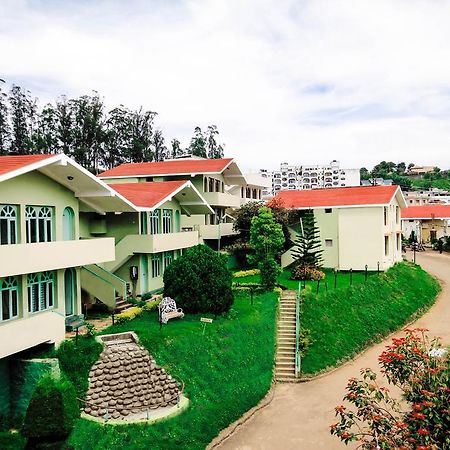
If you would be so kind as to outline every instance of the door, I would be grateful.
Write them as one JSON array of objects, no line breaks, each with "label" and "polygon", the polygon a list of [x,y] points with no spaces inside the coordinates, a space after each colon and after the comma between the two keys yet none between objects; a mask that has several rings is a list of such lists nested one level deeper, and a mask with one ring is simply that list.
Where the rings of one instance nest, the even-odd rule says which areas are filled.
[{"label": "door", "polygon": [[72,208],[68,207],[67,206],[64,210],[63,215],[63,240],[74,240],[75,238],[74,219],[74,212]]},{"label": "door", "polygon": [[64,278],[65,294],[65,315],[68,316],[75,314],[76,283],[75,285],[76,276],[75,272],[73,268],[69,268],[65,270]]}]

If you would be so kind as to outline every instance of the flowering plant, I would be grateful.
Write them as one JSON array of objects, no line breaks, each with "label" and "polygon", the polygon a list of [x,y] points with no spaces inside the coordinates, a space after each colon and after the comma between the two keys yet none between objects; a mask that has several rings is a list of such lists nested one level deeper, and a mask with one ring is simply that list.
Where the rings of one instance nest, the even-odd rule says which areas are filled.
[{"label": "flowering plant", "polygon": [[347,385],[347,393],[343,399],[356,406],[356,411],[341,404],[334,409],[340,420],[331,426],[331,433],[337,436],[345,443],[357,441],[362,449],[398,449],[433,450],[450,448],[450,410],[449,406],[450,394],[449,382],[450,366],[448,351],[440,347],[438,340],[429,340],[425,334],[425,329],[405,330],[406,337],[393,338],[392,342],[380,356],[379,361],[387,381],[401,390],[403,399],[399,400],[391,395],[389,389],[377,383],[377,375],[370,369],[362,369],[363,380],[352,378]]}]

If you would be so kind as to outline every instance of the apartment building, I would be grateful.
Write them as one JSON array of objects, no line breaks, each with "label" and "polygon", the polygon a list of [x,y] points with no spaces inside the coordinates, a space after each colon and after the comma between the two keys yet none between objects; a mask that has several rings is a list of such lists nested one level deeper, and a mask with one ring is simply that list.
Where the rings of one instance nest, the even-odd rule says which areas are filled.
[{"label": "apartment building", "polygon": [[450,204],[450,192],[442,189],[433,188],[428,190],[420,190],[410,191],[404,192],[405,199],[409,207],[410,206],[420,206],[430,204]]},{"label": "apartment building", "polygon": [[[342,270],[364,270],[366,265],[369,270],[386,270],[397,262],[402,260],[401,249],[401,223],[400,210],[406,206],[401,190],[398,186],[373,186],[361,187],[329,188],[312,190],[285,191],[278,193],[277,198],[287,208],[302,210],[312,209],[316,218],[323,250],[324,267]],[[282,256],[282,266],[285,267],[293,262],[291,249]],[[297,235],[301,230],[301,224],[291,227],[292,238],[296,239]]]},{"label": "apartment building", "polygon": [[420,206],[412,206],[402,209],[401,214],[403,236],[409,239],[413,230],[419,243],[430,244],[433,240],[450,235],[450,204],[424,204]]},{"label": "apartment building", "polygon": [[311,165],[299,166],[282,163],[279,171],[269,172],[263,169],[259,172],[272,180],[272,195],[285,190],[302,190],[343,187],[348,186],[360,186],[360,173],[359,169],[341,169],[338,161],[334,160],[329,165]]}]

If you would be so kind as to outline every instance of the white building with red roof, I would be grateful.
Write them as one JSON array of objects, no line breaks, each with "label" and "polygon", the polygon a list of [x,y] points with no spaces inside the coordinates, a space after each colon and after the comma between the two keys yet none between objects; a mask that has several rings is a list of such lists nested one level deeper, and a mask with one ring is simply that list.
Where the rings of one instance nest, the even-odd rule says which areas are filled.
[{"label": "white building with red roof", "polygon": [[[324,267],[342,270],[364,270],[367,264],[368,270],[386,270],[397,262],[402,260],[401,249],[401,230],[400,209],[406,206],[401,190],[398,186],[359,186],[354,187],[293,191],[282,191],[275,198],[287,208],[299,210],[313,210],[316,218],[323,250]],[[287,251],[282,258],[282,265],[286,266],[293,262],[291,251]],[[292,230],[294,240],[302,227],[298,226]]]},{"label": "white building with red roof", "polygon": [[412,206],[402,209],[401,214],[403,235],[407,238],[410,238],[412,232],[414,232],[418,242],[425,244],[430,243],[434,240],[442,238],[450,235],[450,205],[438,204],[429,204],[420,206]]}]

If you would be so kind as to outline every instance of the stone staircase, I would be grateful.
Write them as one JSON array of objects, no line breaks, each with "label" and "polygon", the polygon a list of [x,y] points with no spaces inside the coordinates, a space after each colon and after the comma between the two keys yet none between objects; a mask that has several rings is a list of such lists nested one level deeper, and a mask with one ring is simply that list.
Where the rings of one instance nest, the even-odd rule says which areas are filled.
[{"label": "stone staircase", "polygon": [[296,295],[294,291],[284,291],[280,299],[280,306],[277,333],[277,349],[275,371],[275,380],[281,382],[291,382],[296,381],[295,369],[296,345]]},{"label": "stone staircase", "polygon": [[116,304],[115,311],[113,311],[117,314],[121,313],[130,308],[134,306],[122,297],[116,297]]}]

